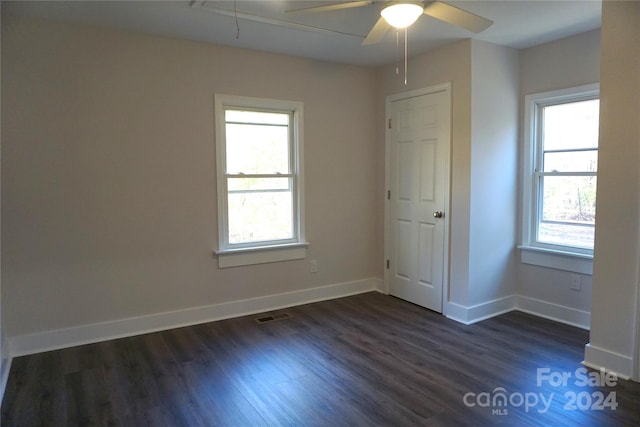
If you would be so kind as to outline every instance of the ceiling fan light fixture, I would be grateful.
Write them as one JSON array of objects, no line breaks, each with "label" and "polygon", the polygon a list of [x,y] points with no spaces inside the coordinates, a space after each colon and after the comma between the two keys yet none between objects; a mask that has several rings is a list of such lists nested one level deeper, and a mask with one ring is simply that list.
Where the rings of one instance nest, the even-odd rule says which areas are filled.
[{"label": "ceiling fan light fixture", "polygon": [[405,2],[403,3],[396,3],[386,7],[381,12],[381,16],[386,20],[388,24],[398,29],[406,28],[414,23],[424,12],[424,6],[420,3]]}]

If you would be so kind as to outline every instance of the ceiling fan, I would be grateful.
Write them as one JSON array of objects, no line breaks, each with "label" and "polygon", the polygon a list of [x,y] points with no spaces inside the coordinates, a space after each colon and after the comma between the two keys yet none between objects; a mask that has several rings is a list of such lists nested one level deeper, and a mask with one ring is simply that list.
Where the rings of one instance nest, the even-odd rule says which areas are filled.
[{"label": "ceiling fan", "polygon": [[380,42],[388,31],[392,28],[400,29],[409,27],[423,14],[476,33],[483,31],[493,24],[493,21],[441,1],[426,2],[420,1],[387,1],[366,0],[362,1],[353,1],[320,6],[288,10],[286,13],[291,15],[309,13],[327,12],[372,5],[374,3],[382,3],[380,17],[369,32],[362,43],[364,46]]}]

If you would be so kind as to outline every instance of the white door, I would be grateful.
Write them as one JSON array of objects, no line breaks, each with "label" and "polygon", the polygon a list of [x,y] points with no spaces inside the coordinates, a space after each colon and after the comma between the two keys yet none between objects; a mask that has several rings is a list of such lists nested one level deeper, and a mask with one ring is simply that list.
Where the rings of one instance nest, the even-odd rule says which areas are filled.
[{"label": "white door", "polygon": [[417,94],[404,98],[400,95],[389,99],[387,106],[387,116],[390,120],[388,162],[390,192],[388,196],[388,284],[390,294],[438,312],[442,312],[443,285],[446,275],[446,257],[445,248],[448,230],[447,222],[450,131],[450,85],[444,85],[433,93]]}]

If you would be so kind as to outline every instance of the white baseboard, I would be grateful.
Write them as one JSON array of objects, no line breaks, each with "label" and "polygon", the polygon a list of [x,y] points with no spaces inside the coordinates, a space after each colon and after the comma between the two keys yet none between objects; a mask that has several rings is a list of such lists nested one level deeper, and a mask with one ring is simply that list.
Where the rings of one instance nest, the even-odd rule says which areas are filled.
[{"label": "white baseboard", "polygon": [[611,351],[593,346],[590,344],[585,344],[585,360],[581,363],[584,365],[594,369],[604,369],[617,375],[617,377],[627,380],[633,377],[634,368],[633,363],[633,357],[622,355]]},{"label": "white baseboard", "polygon": [[566,324],[588,330],[590,329],[591,317],[590,312],[576,309],[540,300],[527,297],[518,294],[515,298],[515,309],[520,311]]},{"label": "white baseboard", "polygon": [[255,298],[136,317],[54,330],[45,331],[33,334],[9,337],[10,355],[13,357],[97,342],[214,321],[280,309],[288,307],[353,295],[373,291],[379,291],[383,288],[382,279],[370,278],[355,281],[278,294]]},{"label": "white baseboard", "polygon": [[513,295],[472,306],[466,307],[455,303],[449,302],[446,307],[445,312],[446,317],[464,324],[472,324],[511,311],[516,310],[531,314],[540,317],[588,330],[590,329],[590,312],[576,309],[519,295]]},{"label": "white baseboard", "polygon": [[467,307],[451,302],[447,303],[444,314],[448,318],[467,325],[471,324],[512,311],[514,308],[514,297],[513,295]]}]

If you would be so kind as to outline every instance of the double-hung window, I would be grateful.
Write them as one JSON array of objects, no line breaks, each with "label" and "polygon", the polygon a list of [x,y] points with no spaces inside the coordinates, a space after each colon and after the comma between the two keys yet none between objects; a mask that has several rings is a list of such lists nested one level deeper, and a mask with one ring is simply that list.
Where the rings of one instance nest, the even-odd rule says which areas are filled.
[{"label": "double-hung window", "polygon": [[525,141],[523,189],[523,248],[568,256],[587,258],[592,257],[594,244],[599,122],[599,85],[588,85],[580,87],[531,95],[525,97]]},{"label": "double-hung window", "polygon": [[305,253],[302,189],[303,185],[302,162],[302,103],[297,102],[221,95],[215,95],[216,119],[216,137],[219,243],[218,255],[220,267],[226,267],[303,258]]}]

